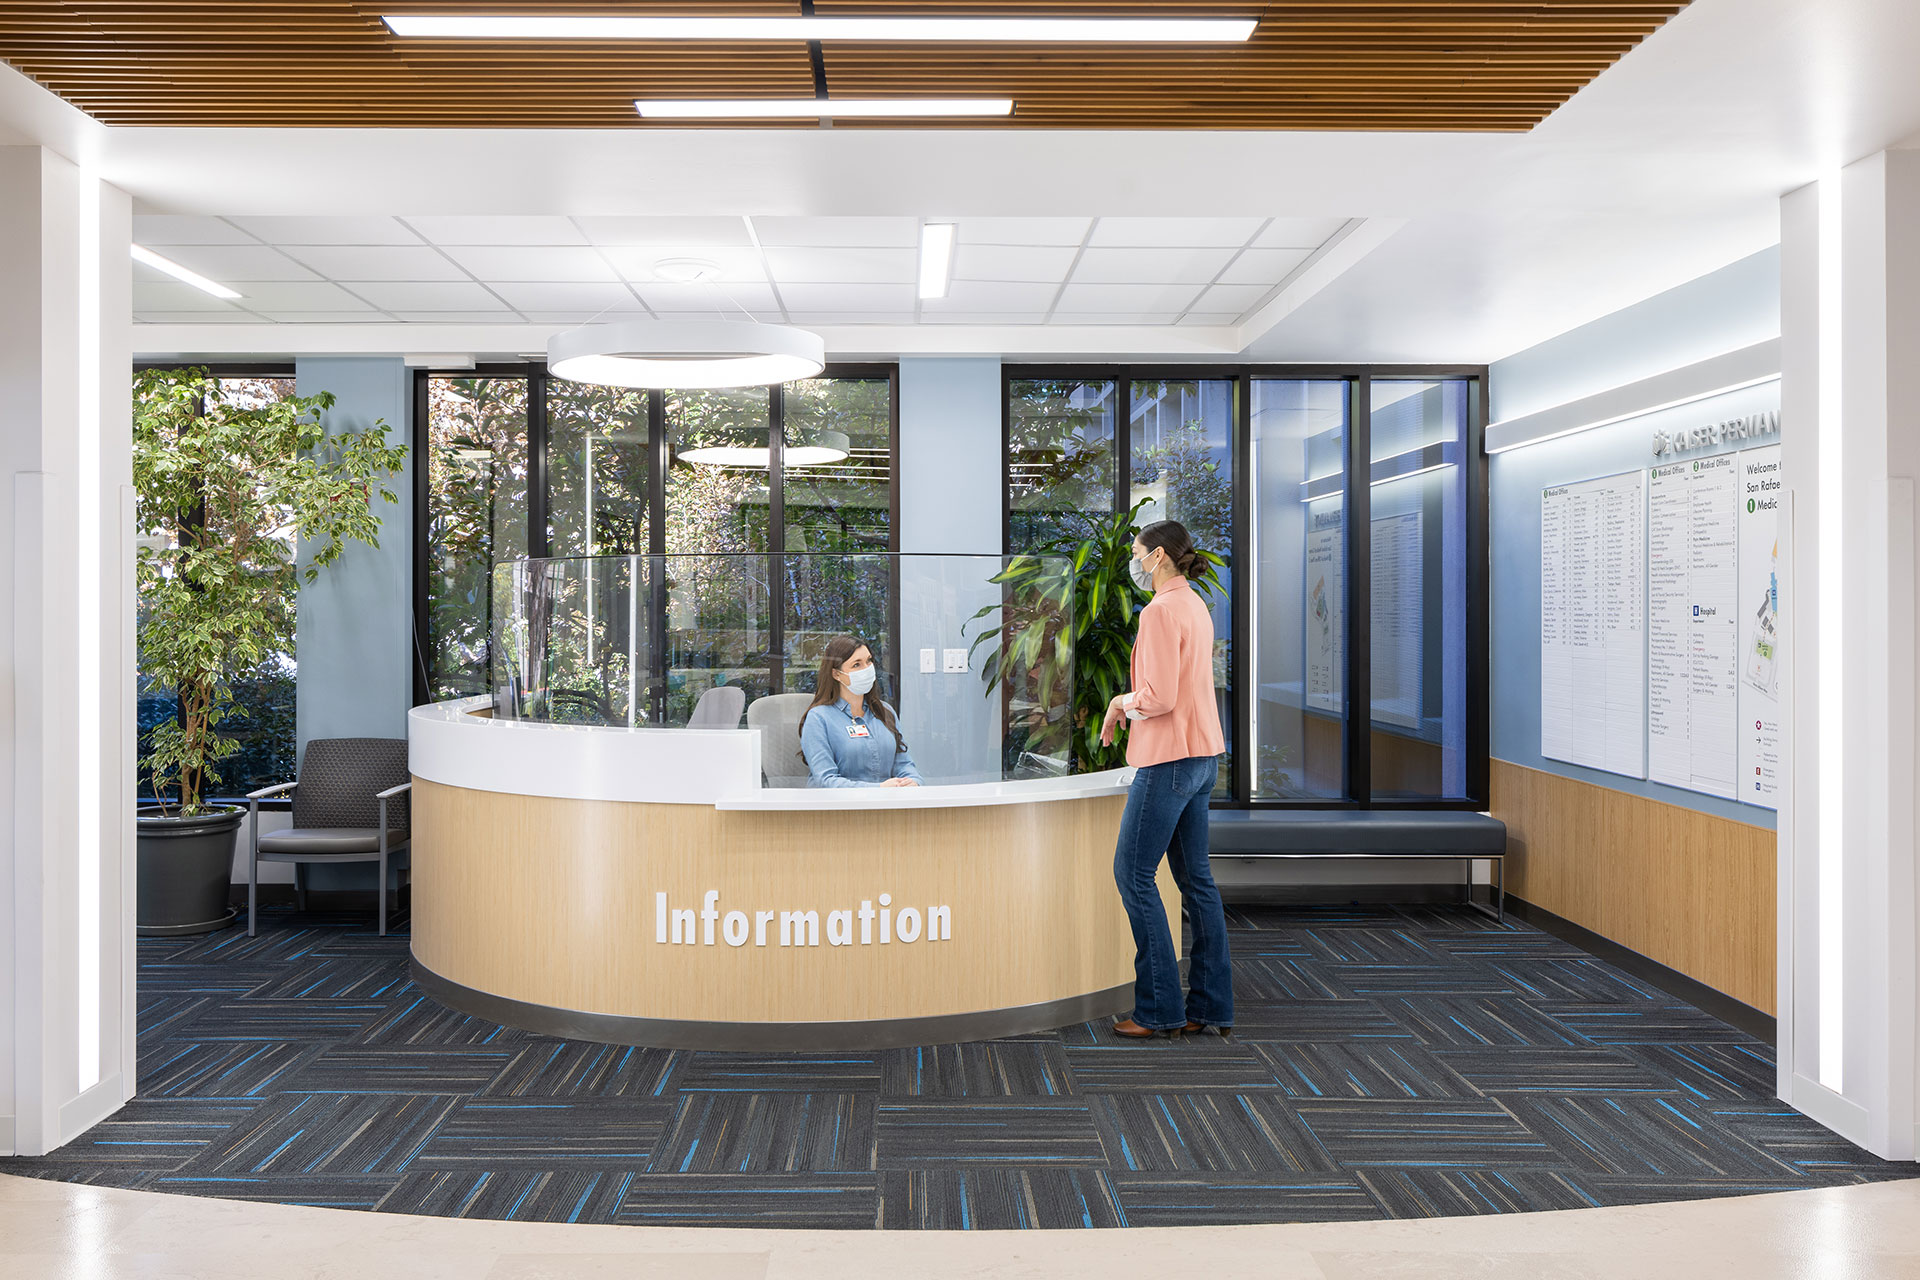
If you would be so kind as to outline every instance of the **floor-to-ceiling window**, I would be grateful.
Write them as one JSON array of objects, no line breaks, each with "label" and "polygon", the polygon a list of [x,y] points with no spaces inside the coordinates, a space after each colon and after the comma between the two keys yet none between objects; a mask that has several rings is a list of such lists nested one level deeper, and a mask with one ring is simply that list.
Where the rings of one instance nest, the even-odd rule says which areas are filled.
[{"label": "floor-to-ceiling window", "polygon": [[1179,519],[1201,545],[1226,559],[1215,600],[1215,680],[1228,746],[1215,803],[1391,806],[1395,804],[1485,802],[1485,685],[1485,603],[1484,488],[1479,451],[1483,370],[1014,368],[1006,370],[1007,551],[1036,551],[1083,538],[1093,521],[1141,504],[1135,520]]},{"label": "floor-to-ceiling window", "polygon": [[[415,695],[424,701],[487,690],[494,566],[522,556],[642,557],[626,568],[604,570],[635,582],[645,609],[632,622],[645,669],[630,673],[648,718],[683,719],[704,692],[720,684],[738,685],[751,698],[785,690],[812,689],[813,665],[826,636],[851,630],[872,642],[884,667],[893,671],[898,599],[887,554],[895,545],[894,376],[891,367],[863,365],[782,387],[694,391],[633,391],[571,383],[534,366],[421,375],[416,400],[420,436],[429,458],[419,498],[421,564],[416,595],[420,656]],[[605,658],[618,663],[625,637]],[[583,608],[599,597],[584,589]]]},{"label": "floor-to-ceiling window", "polygon": [[[232,694],[238,713],[222,722],[219,733],[236,744],[237,751],[217,764],[220,779],[212,790],[220,797],[235,796],[294,777],[297,747],[296,712],[297,663],[295,641],[297,585],[288,579],[265,604],[278,634],[272,650],[232,680]],[[291,369],[215,371],[219,398],[235,408],[247,408],[288,399],[296,395]],[[153,727],[178,715],[176,691],[155,683],[143,669],[138,675],[137,714],[140,759],[148,758]],[[190,514],[187,525],[167,536],[173,541],[192,535],[189,527],[205,513]],[[275,535],[290,547],[296,535],[292,526],[283,526]],[[146,618],[143,604],[137,604],[142,627]],[[144,794],[150,784],[143,776],[139,783]]]}]

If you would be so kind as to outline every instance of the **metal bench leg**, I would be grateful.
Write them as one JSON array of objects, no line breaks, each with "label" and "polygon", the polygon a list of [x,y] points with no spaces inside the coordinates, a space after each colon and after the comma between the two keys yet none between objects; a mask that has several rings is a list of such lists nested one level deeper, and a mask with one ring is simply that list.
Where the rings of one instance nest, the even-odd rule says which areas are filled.
[{"label": "metal bench leg", "polygon": [[[1464,859],[1469,865],[1468,892],[1468,905],[1479,913],[1497,921],[1504,921],[1504,870],[1500,859],[1468,855]],[[1499,873],[1498,906],[1492,906],[1479,902],[1472,879],[1472,875],[1479,862],[1483,860],[1501,868]]]}]

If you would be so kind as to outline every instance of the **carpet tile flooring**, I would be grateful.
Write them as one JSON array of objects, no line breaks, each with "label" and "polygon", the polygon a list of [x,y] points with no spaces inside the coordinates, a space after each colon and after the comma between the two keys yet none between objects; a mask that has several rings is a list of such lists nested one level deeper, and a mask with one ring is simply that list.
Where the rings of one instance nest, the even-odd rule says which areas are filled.
[{"label": "carpet tile flooring", "polygon": [[1096,1022],[992,1042],[863,1053],[753,1054],[666,1051],[552,1039],[447,1011],[411,985],[405,933],[377,937],[364,917],[269,911],[256,939],[234,929],[200,938],[141,941],[139,1098],[71,1144],[45,1158],[0,1160],[0,1172],[155,1191],[433,1215],[629,1224],[914,1229],[1099,1228],[1494,1214],[1741,1195],[1915,1176],[1915,1165],[1882,1163],[1775,1100],[1770,1047],[1555,937],[1460,909],[1230,907],[1238,1024],[1233,1033],[1128,1044]]}]

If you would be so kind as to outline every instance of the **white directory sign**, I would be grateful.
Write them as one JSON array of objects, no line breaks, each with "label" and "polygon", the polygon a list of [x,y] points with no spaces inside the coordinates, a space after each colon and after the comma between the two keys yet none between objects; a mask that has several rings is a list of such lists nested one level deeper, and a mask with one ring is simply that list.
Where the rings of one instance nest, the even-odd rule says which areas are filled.
[{"label": "white directory sign", "polygon": [[1372,719],[1417,730],[1421,723],[1422,703],[1423,531],[1421,513],[1417,511],[1372,521],[1370,670]]},{"label": "white directory sign", "polygon": [[1737,501],[1739,604],[1739,656],[1738,799],[1776,809],[1781,765],[1781,684],[1783,632],[1778,570],[1780,530],[1779,507],[1782,493],[1781,450],[1777,445],[1737,453],[1739,481]]},{"label": "white directory sign", "polygon": [[1739,479],[1736,456],[1724,454],[1656,468],[1651,472],[1649,542],[1648,778],[1661,783],[1731,799],[1737,797],[1738,747],[1739,592],[1737,578],[1738,536],[1735,513]]},{"label": "white directory sign", "polygon": [[1342,561],[1344,537],[1344,511],[1311,509],[1306,545],[1305,606],[1306,706],[1339,714],[1343,703],[1344,669],[1342,618],[1345,588]]},{"label": "white directory sign", "polygon": [[1645,776],[1646,682],[1645,639],[1645,472],[1636,471],[1543,489],[1541,504],[1541,750],[1542,756],[1637,778]]}]

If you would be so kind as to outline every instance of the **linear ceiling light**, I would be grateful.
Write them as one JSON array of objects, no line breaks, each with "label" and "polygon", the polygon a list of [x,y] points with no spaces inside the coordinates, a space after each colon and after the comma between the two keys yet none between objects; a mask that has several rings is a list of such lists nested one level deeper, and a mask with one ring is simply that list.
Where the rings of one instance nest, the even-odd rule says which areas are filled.
[{"label": "linear ceiling light", "polygon": [[1011,99],[836,99],[804,98],[790,99],[638,100],[635,105],[642,117],[660,119],[769,118],[933,117],[1004,116],[1011,114],[1014,105]]},{"label": "linear ceiling light", "polygon": [[382,19],[396,36],[445,39],[587,40],[779,40],[860,41],[1224,43],[1247,41],[1258,24],[1254,18],[1149,19],[964,17],[960,18],[894,17],[574,17],[570,16],[388,15]]},{"label": "linear ceiling light", "polygon": [[136,244],[131,246],[131,256],[133,260],[152,267],[213,296],[224,299],[237,299],[241,297],[238,292],[198,274],[142,246]]},{"label": "linear ceiling light", "polygon": [[944,223],[922,225],[919,264],[919,298],[934,299],[945,297],[949,289],[949,278],[956,233],[955,224]]}]

